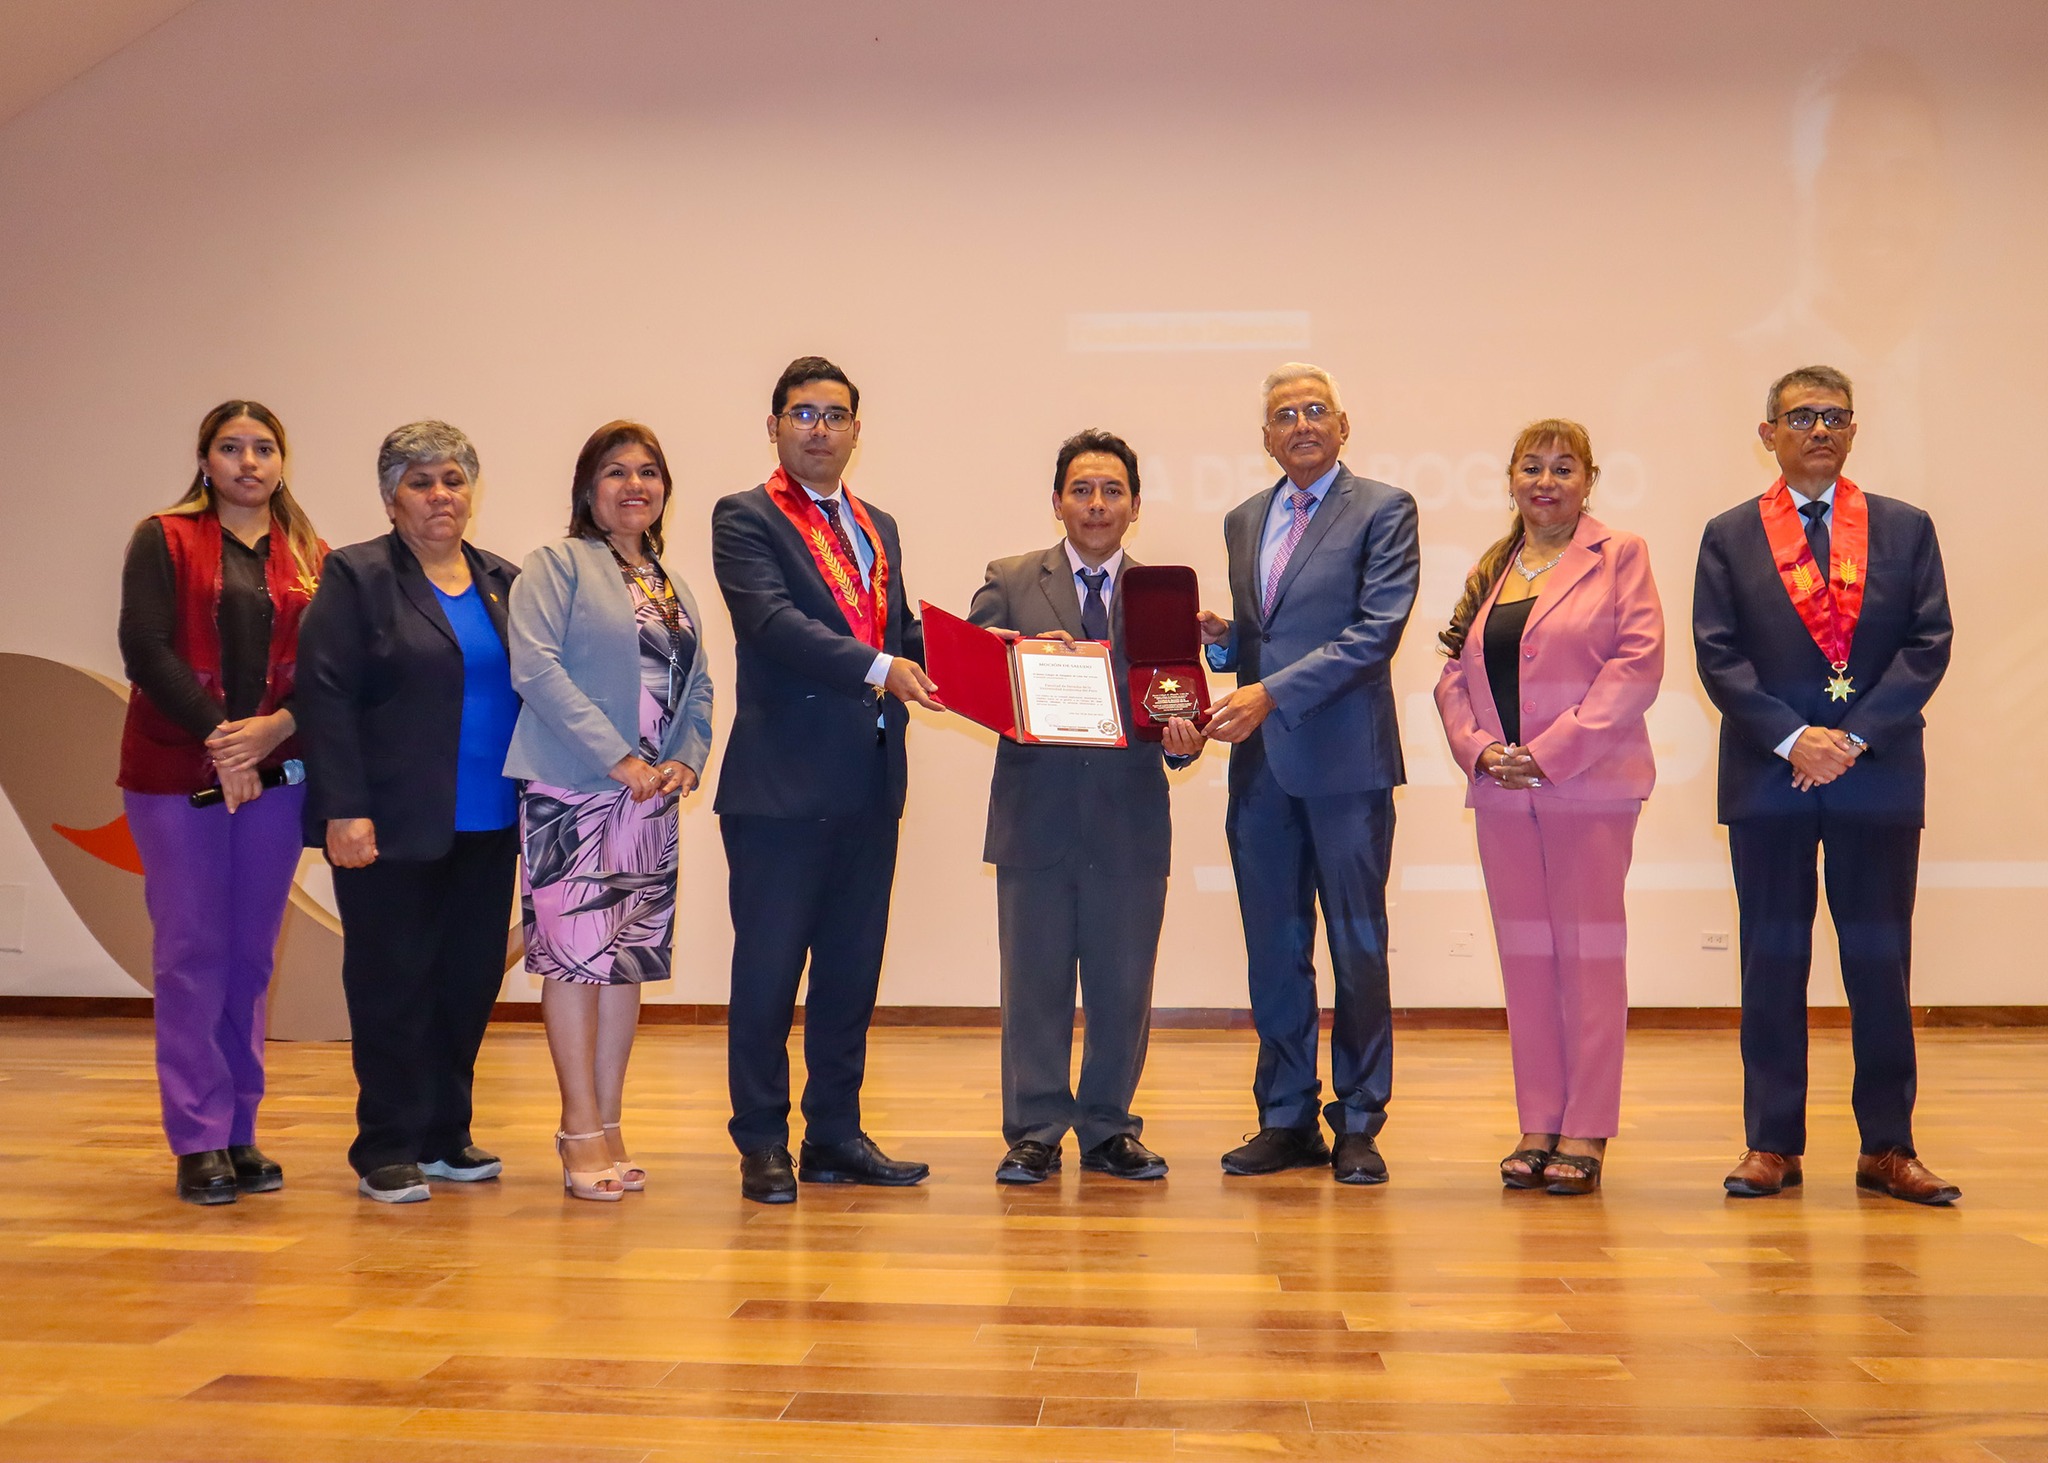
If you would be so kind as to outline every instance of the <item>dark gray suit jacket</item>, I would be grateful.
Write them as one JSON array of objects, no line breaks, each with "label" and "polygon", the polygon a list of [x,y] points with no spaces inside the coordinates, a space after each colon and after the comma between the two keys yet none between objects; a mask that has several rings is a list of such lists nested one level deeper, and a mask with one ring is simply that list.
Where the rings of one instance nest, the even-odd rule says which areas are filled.
[{"label": "dark gray suit jacket", "polygon": [[[1234,617],[1216,668],[1236,672],[1240,685],[1262,682],[1277,708],[1238,752],[1261,748],[1282,790],[1297,797],[1388,789],[1406,781],[1389,669],[1415,600],[1420,574],[1416,507],[1410,493],[1387,484],[1355,476],[1342,466],[1289,561],[1270,618],[1260,615],[1259,546],[1271,504],[1289,482],[1285,478],[1231,510],[1224,523]],[[1233,753],[1230,784],[1235,791],[1255,764],[1252,758]]]},{"label": "dark gray suit jacket", "polygon": [[[983,859],[999,866],[1045,869],[1078,852],[1105,873],[1162,877],[1169,873],[1171,834],[1168,785],[1161,745],[1132,738],[1124,749],[1019,744],[1004,738],[997,748]],[[1060,630],[1082,637],[1079,596],[1063,541],[1048,550],[992,561],[967,617],[984,628],[1008,628],[1029,636]],[[1128,733],[1132,716],[1122,655],[1114,650],[1121,637],[1121,592],[1112,598],[1112,644],[1122,716]],[[1122,568],[1135,566],[1127,553]]]}]

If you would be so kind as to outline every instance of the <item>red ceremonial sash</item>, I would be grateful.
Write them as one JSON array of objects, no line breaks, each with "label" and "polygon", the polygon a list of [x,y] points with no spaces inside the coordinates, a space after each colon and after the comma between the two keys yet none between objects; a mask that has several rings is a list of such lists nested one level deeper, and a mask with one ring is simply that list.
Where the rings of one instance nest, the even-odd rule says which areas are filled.
[{"label": "red ceremonial sash", "polygon": [[1846,668],[1863,602],[1868,570],[1868,507],[1861,489],[1845,478],[1838,480],[1834,494],[1829,538],[1832,562],[1824,571],[1817,566],[1804,530],[1804,521],[1782,476],[1759,501],[1762,520],[1777,570],[1794,607],[1821,652],[1838,675]]},{"label": "red ceremonial sash", "polygon": [[857,560],[851,561],[816,502],[780,466],[766,484],[768,495],[798,531],[821,575],[857,639],[879,651],[883,646],[886,626],[888,567],[881,540],[865,507],[847,490],[840,497],[873,549],[873,565],[870,579],[862,579]]}]

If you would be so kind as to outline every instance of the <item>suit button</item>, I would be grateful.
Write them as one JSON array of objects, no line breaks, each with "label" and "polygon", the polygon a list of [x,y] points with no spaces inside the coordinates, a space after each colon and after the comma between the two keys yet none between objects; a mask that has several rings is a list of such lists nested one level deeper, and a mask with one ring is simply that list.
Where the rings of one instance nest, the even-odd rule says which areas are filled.
[{"label": "suit button", "polygon": [[1261,643],[1270,643],[1272,637],[1270,633],[1262,632],[1261,637]]},{"label": "suit button", "polygon": [[1524,702],[1522,708],[1523,712],[1531,713],[1535,712],[1536,708],[1533,702]]}]

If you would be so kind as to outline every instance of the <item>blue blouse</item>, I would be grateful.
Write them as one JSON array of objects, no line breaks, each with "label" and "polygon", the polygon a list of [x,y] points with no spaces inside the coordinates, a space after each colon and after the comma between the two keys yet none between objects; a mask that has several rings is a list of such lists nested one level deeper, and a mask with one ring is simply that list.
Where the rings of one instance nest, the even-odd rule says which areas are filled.
[{"label": "blue blouse", "polygon": [[434,588],[461,651],[464,673],[454,826],[457,832],[498,830],[512,825],[517,819],[517,783],[502,773],[521,703],[510,682],[508,653],[474,585],[455,596]]}]

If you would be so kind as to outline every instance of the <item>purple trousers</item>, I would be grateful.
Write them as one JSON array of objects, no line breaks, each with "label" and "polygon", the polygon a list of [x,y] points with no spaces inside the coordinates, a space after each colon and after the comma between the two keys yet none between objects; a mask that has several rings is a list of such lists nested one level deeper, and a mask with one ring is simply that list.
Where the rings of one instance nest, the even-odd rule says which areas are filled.
[{"label": "purple trousers", "polygon": [[1523,1132],[1587,1138],[1610,1138],[1617,1132],[1628,1005],[1624,889],[1640,807],[1638,802],[1593,802],[1525,794],[1519,805],[1489,806],[1476,811],[1477,842],[1495,930],[1507,1008],[1519,1119]]},{"label": "purple trousers", "polygon": [[144,865],[144,894],[152,924],[156,1051],[163,1125],[174,1154],[182,1155],[253,1143],[257,1110],[265,1088],[263,1057],[267,994],[278,936],[302,846],[300,815],[306,790],[300,786],[269,789],[231,815],[221,806],[194,810],[184,796],[123,792],[127,820]]}]

